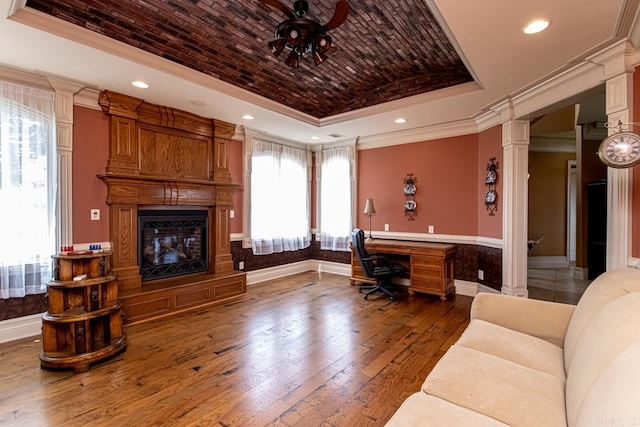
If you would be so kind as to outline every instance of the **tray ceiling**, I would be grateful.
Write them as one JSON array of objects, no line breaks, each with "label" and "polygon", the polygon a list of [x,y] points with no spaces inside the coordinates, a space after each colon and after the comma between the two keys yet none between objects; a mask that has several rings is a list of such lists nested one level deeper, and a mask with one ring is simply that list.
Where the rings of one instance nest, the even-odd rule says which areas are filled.
[{"label": "tray ceiling", "polygon": [[[267,41],[273,38],[275,27],[287,17],[256,0],[237,1],[159,0],[130,1],[104,0],[27,0],[27,6],[169,60],[267,98],[319,119],[472,81],[472,76],[424,1],[397,0],[380,2],[372,1],[350,1],[351,11],[347,21],[340,27],[330,32],[334,44],[325,63],[315,66],[311,57],[301,60],[299,69],[292,69],[284,64],[284,58],[274,58],[267,46]],[[331,17],[335,8],[335,0],[309,1],[309,18],[325,24]]]}]

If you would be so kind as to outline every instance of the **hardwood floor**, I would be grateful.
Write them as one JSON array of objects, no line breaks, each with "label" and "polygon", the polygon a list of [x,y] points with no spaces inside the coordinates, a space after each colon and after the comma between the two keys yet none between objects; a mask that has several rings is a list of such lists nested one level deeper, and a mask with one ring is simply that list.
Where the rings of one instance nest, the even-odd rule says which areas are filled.
[{"label": "hardwood floor", "polygon": [[380,426],[386,422],[409,394],[418,391],[427,374],[467,326],[471,297],[453,296],[443,303],[436,297],[418,294],[393,301],[380,297],[365,301],[343,276],[309,272],[249,287],[247,296],[233,302],[124,328],[129,338],[127,351],[92,367],[89,372],[75,375],[70,371],[47,371],[39,367],[40,342],[29,339],[0,345],[2,380],[0,384],[0,425],[39,426],[263,426]]}]

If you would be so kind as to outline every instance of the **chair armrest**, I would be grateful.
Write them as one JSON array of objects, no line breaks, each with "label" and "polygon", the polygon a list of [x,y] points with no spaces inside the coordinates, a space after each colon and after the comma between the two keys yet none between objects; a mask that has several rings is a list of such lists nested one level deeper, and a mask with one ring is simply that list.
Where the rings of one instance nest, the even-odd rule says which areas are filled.
[{"label": "chair armrest", "polygon": [[471,320],[478,319],[493,323],[503,327],[540,338],[563,348],[566,331],[574,311],[574,305],[543,301],[512,296],[484,293],[478,293],[474,299],[470,313]]},{"label": "chair armrest", "polygon": [[386,265],[392,272],[393,270],[390,260],[386,257],[382,255],[378,254],[370,254],[372,253],[368,254],[371,256],[364,258],[363,257],[363,261],[380,261]]}]

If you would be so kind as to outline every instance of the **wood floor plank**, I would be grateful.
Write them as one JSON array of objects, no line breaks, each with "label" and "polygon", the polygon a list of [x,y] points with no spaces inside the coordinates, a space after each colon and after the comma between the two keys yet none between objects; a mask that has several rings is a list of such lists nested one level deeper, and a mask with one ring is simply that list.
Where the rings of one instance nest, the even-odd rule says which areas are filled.
[{"label": "wood floor plank", "polygon": [[471,297],[453,296],[443,303],[436,297],[417,294],[392,301],[383,297],[364,299],[346,277],[323,273],[309,272],[249,287],[246,297],[226,304],[198,309],[167,318],[125,327],[129,339],[126,351],[92,367],[89,372],[73,375],[72,371],[52,371],[40,369],[38,356],[42,344],[33,338],[0,345],[0,356],[3,361],[3,377],[0,383],[0,425],[41,426],[277,426],[376,426],[384,424],[408,395],[418,390],[428,373],[468,325]]}]

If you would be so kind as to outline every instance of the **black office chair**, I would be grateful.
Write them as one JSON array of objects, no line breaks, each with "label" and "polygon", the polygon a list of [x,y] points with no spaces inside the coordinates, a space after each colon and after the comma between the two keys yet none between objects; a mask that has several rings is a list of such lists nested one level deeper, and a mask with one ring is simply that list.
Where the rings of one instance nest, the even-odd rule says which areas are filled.
[{"label": "black office chair", "polygon": [[389,289],[391,285],[390,281],[392,277],[401,273],[405,272],[405,268],[398,263],[392,262],[382,255],[376,254],[369,254],[365,248],[364,239],[364,232],[356,227],[351,234],[352,246],[365,276],[372,279],[376,280],[376,285],[363,285],[359,287],[359,291],[366,290],[370,291],[364,295],[364,299],[368,299],[368,296],[377,292],[382,292],[392,300],[396,299],[394,295]]}]

